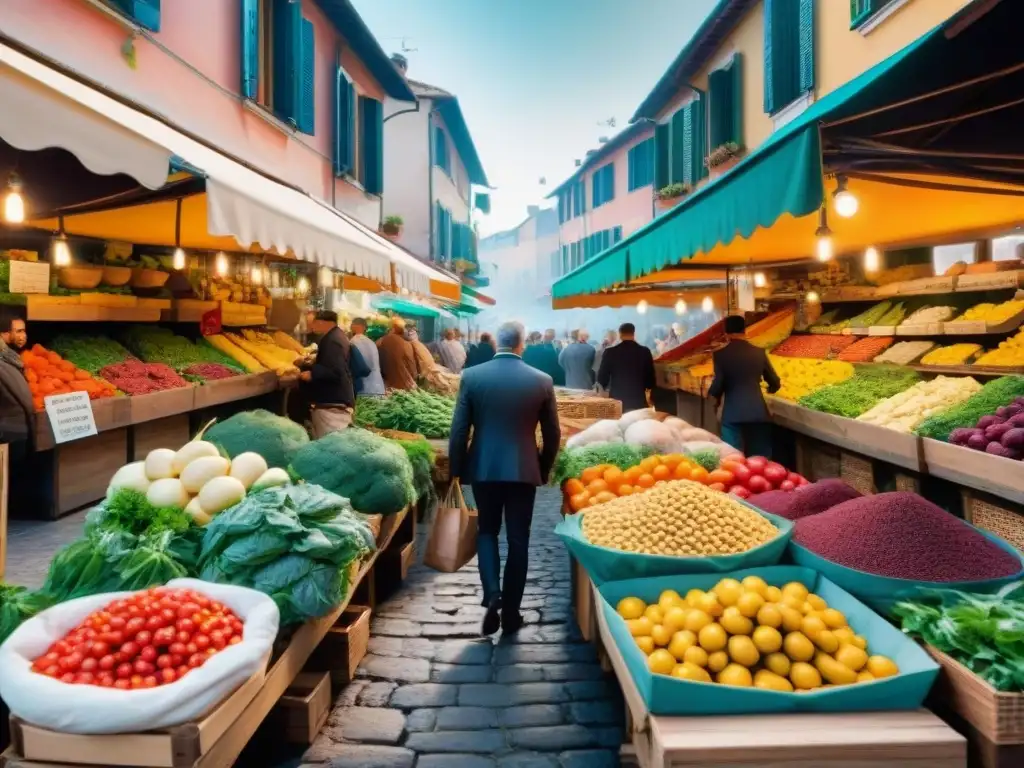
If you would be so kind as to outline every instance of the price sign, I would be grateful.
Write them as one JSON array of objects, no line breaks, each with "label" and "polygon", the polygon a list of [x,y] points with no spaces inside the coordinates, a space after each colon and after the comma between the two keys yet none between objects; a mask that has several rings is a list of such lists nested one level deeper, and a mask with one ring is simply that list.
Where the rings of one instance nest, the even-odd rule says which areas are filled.
[{"label": "price sign", "polygon": [[10,266],[9,289],[10,293],[33,294],[48,294],[50,286],[50,265],[45,262],[31,262],[11,261]]},{"label": "price sign", "polygon": [[44,398],[45,408],[57,445],[97,434],[96,424],[88,394],[83,391],[66,394],[48,396]]},{"label": "price sign", "polygon": [[206,336],[220,334],[222,330],[222,314],[221,307],[218,305],[217,307],[204,313],[201,318],[200,327],[201,335]]}]

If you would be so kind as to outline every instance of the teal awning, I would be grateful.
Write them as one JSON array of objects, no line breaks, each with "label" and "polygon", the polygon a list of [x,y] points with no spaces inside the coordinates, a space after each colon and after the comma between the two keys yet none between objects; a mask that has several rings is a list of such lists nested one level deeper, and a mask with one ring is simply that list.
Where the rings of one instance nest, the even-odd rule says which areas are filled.
[{"label": "teal awning", "polygon": [[824,190],[819,123],[859,112],[865,105],[864,96],[870,94],[877,101],[879,92],[896,85],[886,83],[888,73],[924,44],[941,33],[945,23],[850,82],[810,105],[801,115],[777,131],[726,174],[696,190],[675,207],[555,282],[551,293],[554,299],[599,292],[703,254],[739,238],[749,238],[757,229],[770,227],[785,214],[800,218],[816,212],[824,199]]},{"label": "teal awning", "polygon": [[374,308],[381,311],[391,311],[398,314],[421,317],[439,317],[441,313],[437,309],[421,304],[404,300],[396,297],[378,297],[371,300]]}]

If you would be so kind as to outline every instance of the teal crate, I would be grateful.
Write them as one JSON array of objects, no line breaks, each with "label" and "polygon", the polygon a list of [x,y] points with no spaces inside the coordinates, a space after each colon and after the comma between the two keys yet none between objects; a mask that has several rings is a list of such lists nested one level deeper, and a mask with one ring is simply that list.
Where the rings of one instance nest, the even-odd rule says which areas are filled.
[{"label": "teal crate", "polygon": [[[771,566],[718,574],[693,574],[609,582],[597,588],[601,598],[600,606],[612,637],[648,709],[652,714],[684,716],[809,712],[827,713],[890,710],[912,710],[920,707],[939,673],[939,666],[922,648],[854,597],[811,569],[795,566]],[[624,597],[635,596],[649,603],[655,602],[664,590],[673,589],[683,595],[690,589],[708,590],[724,577],[740,579],[750,575],[760,576],[770,585],[781,586],[792,581],[800,582],[846,616],[851,627],[868,641],[868,653],[889,656],[898,666],[901,673],[891,678],[801,693],[790,693],[690,681],[651,673],[646,662],[646,656],[636,644],[614,606]]]}]

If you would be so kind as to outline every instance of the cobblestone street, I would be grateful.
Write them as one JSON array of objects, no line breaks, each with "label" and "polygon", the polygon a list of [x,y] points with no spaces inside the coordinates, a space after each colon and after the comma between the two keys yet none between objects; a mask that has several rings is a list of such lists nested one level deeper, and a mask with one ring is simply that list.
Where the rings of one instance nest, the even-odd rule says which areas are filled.
[{"label": "cobblestone street", "polygon": [[[619,765],[617,750],[622,741],[623,708],[617,686],[600,668],[593,646],[583,641],[572,617],[568,556],[552,530],[558,519],[559,493],[541,488],[533,521],[529,574],[523,607],[527,625],[513,638],[480,639],[478,630],[483,615],[475,560],[456,574],[442,574],[416,564],[403,587],[374,615],[369,651],[358,670],[356,678],[337,698],[329,721],[303,759],[303,764],[348,768],[599,768]],[[416,548],[421,560],[425,543],[421,536]]]}]

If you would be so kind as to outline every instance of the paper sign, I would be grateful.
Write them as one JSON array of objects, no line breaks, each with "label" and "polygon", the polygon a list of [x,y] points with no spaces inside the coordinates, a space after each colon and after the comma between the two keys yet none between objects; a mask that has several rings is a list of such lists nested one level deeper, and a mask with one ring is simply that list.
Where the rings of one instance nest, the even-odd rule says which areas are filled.
[{"label": "paper sign", "polygon": [[217,307],[204,313],[201,318],[200,327],[201,335],[206,336],[220,334],[222,330],[222,311],[219,305]]},{"label": "paper sign", "polygon": [[60,444],[98,434],[88,392],[75,392],[70,394],[52,395],[44,398],[45,407],[55,439],[55,443]]},{"label": "paper sign", "polygon": [[32,262],[11,261],[10,265],[9,288],[10,293],[31,294],[48,294],[50,286],[50,265],[44,262],[30,263]]}]

